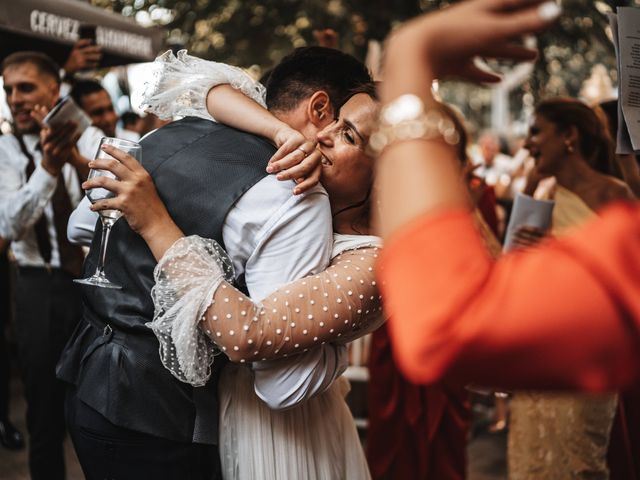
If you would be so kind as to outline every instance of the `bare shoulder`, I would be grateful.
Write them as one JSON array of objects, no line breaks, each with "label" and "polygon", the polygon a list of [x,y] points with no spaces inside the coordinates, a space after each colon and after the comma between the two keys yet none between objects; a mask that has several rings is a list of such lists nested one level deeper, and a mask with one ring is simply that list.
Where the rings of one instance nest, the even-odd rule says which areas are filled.
[{"label": "bare shoulder", "polygon": [[601,175],[602,181],[598,183],[598,188],[596,189],[598,200],[604,204],[614,201],[621,200],[632,200],[636,198],[627,184],[623,181],[614,177],[606,175]]}]

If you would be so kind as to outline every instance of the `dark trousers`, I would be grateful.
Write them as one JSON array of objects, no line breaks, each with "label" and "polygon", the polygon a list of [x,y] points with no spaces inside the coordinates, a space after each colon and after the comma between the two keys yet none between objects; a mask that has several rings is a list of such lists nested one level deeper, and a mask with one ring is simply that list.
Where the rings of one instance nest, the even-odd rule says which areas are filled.
[{"label": "dark trousers", "polygon": [[178,442],[160,438],[137,432],[114,425],[93,409],[77,398],[73,389],[67,391],[66,405],[67,425],[83,471],[87,480],[136,480],[143,479],[166,480],[212,480],[221,479],[218,450],[217,446]]},{"label": "dark trousers", "polygon": [[63,442],[65,430],[64,421],[64,384],[55,378],[55,368],[65,344],[70,337],[81,316],[81,299],[79,290],[67,273],[57,269],[49,270],[42,268],[18,267],[15,276],[15,331],[27,404],[27,427],[29,435],[29,465],[32,480],[62,480],[65,476]]}]

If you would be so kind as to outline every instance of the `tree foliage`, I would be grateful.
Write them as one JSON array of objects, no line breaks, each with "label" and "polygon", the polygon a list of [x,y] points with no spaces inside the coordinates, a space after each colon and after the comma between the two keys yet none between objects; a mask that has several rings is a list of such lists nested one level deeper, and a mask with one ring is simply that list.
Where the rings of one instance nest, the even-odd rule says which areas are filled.
[{"label": "tree foliage", "polygon": [[[421,13],[443,7],[452,2],[441,0],[166,0],[91,0],[93,4],[133,17],[142,23],[160,24],[167,29],[169,42],[183,45],[195,55],[246,67],[253,65],[269,68],[294,47],[314,44],[313,29],[332,28],[340,35],[340,48],[363,59],[370,39],[382,40],[396,24]],[[554,27],[537,38],[541,54],[537,62],[533,78],[517,93],[519,99],[531,102],[548,95],[578,95],[582,84],[595,64],[603,64],[616,81],[615,61],[606,14],[617,6],[631,5],[634,0],[561,0],[564,11],[562,19]],[[486,91],[479,95],[468,95],[469,103],[485,104],[490,95]],[[449,93],[458,91],[456,86]]]}]

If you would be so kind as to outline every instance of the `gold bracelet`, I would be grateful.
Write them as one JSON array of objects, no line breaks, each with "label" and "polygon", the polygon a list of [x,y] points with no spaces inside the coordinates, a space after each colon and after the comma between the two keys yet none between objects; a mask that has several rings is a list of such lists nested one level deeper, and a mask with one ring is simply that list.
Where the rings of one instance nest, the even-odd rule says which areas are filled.
[{"label": "gold bracelet", "polygon": [[423,102],[418,96],[411,94],[406,94],[397,98],[384,107],[380,112],[377,127],[370,137],[368,145],[368,152],[374,156],[379,156],[388,146],[400,142],[421,139],[430,139],[441,138],[450,145],[456,145],[460,140],[460,135],[454,123],[446,112],[436,107],[426,110]]}]

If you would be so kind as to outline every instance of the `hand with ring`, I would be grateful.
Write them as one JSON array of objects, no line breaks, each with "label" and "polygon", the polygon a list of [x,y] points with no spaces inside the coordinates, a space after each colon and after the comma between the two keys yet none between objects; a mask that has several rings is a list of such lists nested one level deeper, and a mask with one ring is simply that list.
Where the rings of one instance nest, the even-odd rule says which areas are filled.
[{"label": "hand with ring", "polygon": [[297,184],[294,190],[294,194],[301,194],[316,185],[320,181],[321,165],[321,154],[316,148],[318,142],[306,138],[298,131],[284,125],[278,131],[274,139],[278,149],[269,162],[267,169],[268,173],[277,173],[277,180],[294,180]]}]

